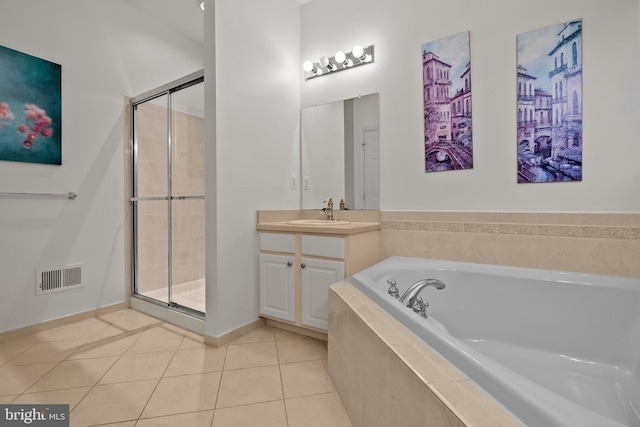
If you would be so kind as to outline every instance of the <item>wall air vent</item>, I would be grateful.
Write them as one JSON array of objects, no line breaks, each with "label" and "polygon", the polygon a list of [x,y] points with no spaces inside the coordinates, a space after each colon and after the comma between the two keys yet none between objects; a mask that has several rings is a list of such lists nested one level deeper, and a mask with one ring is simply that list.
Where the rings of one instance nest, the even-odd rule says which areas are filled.
[{"label": "wall air vent", "polygon": [[68,265],[62,268],[45,270],[36,270],[36,295],[48,294],[55,292],[59,292],[80,287],[84,287],[84,264],[76,264],[72,265]]}]

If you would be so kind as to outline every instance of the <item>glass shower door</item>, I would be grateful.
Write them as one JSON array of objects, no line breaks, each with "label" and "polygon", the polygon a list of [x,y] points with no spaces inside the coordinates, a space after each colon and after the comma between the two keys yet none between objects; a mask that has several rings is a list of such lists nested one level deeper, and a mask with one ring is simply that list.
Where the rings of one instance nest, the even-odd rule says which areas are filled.
[{"label": "glass shower door", "polygon": [[172,117],[171,169],[172,219],[171,234],[172,253],[171,264],[171,303],[194,309],[201,312],[205,311],[205,247],[204,154],[204,141],[203,120],[204,100],[203,83],[172,93],[171,102]]},{"label": "glass shower door", "polygon": [[169,304],[169,241],[168,236],[169,200],[168,159],[167,140],[168,118],[166,107],[169,95],[164,95],[134,106],[134,189],[132,201],[134,206],[134,243],[135,249],[134,276],[134,293]]},{"label": "glass shower door", "polygon": [[134,208],[134,295],[171,308],[201,316],[205,312],[204,251],[204,148],[203,125],[204,96],[202,78],[196,81],[169,88],[133,104],[133,149],[134,179],[132,200]]}]

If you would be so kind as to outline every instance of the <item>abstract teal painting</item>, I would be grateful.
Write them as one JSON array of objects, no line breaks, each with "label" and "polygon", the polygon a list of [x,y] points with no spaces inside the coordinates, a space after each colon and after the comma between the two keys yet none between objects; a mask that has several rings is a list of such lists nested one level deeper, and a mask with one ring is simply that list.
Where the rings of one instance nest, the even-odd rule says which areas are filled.
[{"label": "abstract teal painting", "polygon": [[8,48],[0,46],[0,160],[60,165],[62,164],[62,140],[61,69],[60,65]]}]

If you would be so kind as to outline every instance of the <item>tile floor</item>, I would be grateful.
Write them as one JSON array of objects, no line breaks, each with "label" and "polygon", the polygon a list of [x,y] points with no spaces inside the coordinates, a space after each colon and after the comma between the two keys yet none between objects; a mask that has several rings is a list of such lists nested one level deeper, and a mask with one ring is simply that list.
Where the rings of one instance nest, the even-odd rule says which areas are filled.
[{"label": "tile floor", "polygon": [[204,345],[202,337],[132,310],[124,310],[0,343],[0,403],[70,404],[70,426],[89,426],[152,427],[156,426],[213,427],[273,426],[282,427],[351,427],[350,423],[327,375],[327,350],[324,342],[266,326],[257,329],[220,348]]}]

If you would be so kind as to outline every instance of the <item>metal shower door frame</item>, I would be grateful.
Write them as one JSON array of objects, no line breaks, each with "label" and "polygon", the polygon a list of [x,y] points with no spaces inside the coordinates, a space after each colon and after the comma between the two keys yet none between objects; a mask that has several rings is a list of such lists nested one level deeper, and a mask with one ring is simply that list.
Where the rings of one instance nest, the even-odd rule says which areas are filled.
[{"label": "metal shower door frame", "polygon": [[[204,200],[205,196],[174,196],[172,187],[173,175],[172,161],[173,135],[172,118],[173,112],[172,95],[181,90],[204,82],[204,70],[198,71],[135,97],[131,98],[131,133],[129,142],[131,150],[133,174],[132,185],[132,196],[129,200],[133,205],[132,225],[133,261],[133,267],[132,296],[162,306],[182,312],[195,317],[204,317],[204,313],[189,307],[180,305],[172,301],[173,269],[173,230],[172,226],[173,220],[172,216],[173,200]],[[138,178],[138,144],[136,130],[136,110],[138,105],[166,95],[167,97],[167,196],[161,196],[139,197],[137,188]],[[167,201],[168,239],[167,263],[168,270],[167,303],[138,293],[139,274],[138,241],[138,202],[145,201]]]}]

